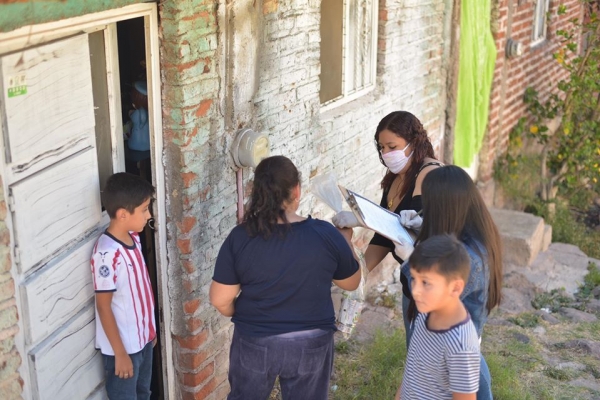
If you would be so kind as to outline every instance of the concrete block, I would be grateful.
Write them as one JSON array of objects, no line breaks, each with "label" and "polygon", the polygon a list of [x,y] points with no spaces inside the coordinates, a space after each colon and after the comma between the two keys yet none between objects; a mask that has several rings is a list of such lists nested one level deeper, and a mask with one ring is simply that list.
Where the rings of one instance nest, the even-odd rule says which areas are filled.
[{"label": "concrete block", "polygon": [[540,251],[542,247],[544,236],[544,220],[533,215],[517,211],[511,210],[494,209],[492,208],[490,212],[500,232],[503,243],[503,258],[505,262],[523,266],[527,266],[531,264]]},{"label": "concrete block", "polygon": [[560,243],[552,243],[547,250],[539,255],[531,265],[525,268],[522,268],[518,271],[537,287],[547,291],[564,288],[565,292],[572,295],[578,291],[580,285],[583,283],[585,275],[588,273],[587,268],[589,262],[594,262],[595,260],[586,256],[578,247],[573,245]]},{"label": "concrete block", "polygon": [[540,251],[543,252],[547,250],[552,242],[552,226],[547,224],[544,227],[544,231],[542,244],[541,249]]}]

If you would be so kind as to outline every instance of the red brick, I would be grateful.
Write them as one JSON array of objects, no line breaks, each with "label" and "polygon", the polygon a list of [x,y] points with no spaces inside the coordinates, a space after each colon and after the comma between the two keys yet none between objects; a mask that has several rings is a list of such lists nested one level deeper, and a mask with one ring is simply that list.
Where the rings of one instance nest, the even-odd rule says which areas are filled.
[{"label": "red brick", "polygon": [[265,0],[263,3],[263,14],[265,15],[276,12],[278,9],[278,0]]},{"label": "red brick", "polygon": [[196,269],[195,263],[194,263],[190,260],[182,260],[182,266],[185,271],[189,274],[190,274],[197,270]]},{"label": "red brick", "polygon": [[12,264],[10,251],[5,247],[0,253],[0,273],[4,273],[5,272],[10,271]]},{"label": "red brick", "polygon": [[187,314],[193,314],[198,308],[201,303],[200,299],[196,299],[185,302],[183,306],[184,310]]},{"label": "red brick", "polygon": [[213,100],[209,99],[210,100],[203,100],[198,107],[196,114],[197,117],[202,117],[206,115],[212,104]]},{"label": "red brick", "polygon": [[204,330],[196,335],[184,337],[175,336],[176,340],[182,348],[193,350],[196,350],[206,342],[208,335],[208,330]]},{"label": "red brick", "polygon": [[210,381],[206,383],[206,385],[199,390],[195,395],[194,400],[203,400],[212,393],[215,388],[220,384],[219,377],[213,377]]},{"label": "red brick", "polygon": [[183,385],[191,387],[196,387],[204,382],[213,374],[214,370],[214,362],[211,362],[203,368],[197,373],[183,373]]},{"label": "red brick", "polygon": [[14,280],[11,278],[4,282],[0,283],[0,301],[3,301],[10,298],[14,296],[15,292],[15,289]]},{"label": "red brick", "polygon": [[192,317],[188,319],[186,323],[188,328],[188,331],[192,333],[196,331],[203,326],[203,322],[200,318]]},{"label": "red brick", "polygon": [[181,173],[181,175],[183,182],[184,187],[187,188],[191,187],[191,184],[193,180],[197,177],[197,174],[192,172],[188,172],[184,173]]},{"label": "red brick", "polygon": [[191,240],[189,239],[178,239],[177,241],[177,245],[179,249],[181,254],[190,254],[191,252]]},{"label": "red brick", "polygon": [[4,224],[3,225],[3,229],[0,229],[0,245],[8,246],[10,243],[10,233],[8,229],[7,230]]},{"label": "red brick", "polygon": [[177,225],[179,229],[180,233],[185,234],[189,233],[193,228],[196,224],[197,220],[195,217],[184,217],[181,222],[178,222]]},{"label": "red brick", "polygon": [[199,352],[193,353],[184,353],[180,354],[179,359],[179,365],[183,368],[189,370],[195,370],[201,366],[207,359],[209,354],[209,350],[204,350]]},{"label": "red brick", "polygon": [[187,279],[185,279],[182,281],[182,285],[186,293],[190,294],[192,293],[194,288],[191,281]]}]

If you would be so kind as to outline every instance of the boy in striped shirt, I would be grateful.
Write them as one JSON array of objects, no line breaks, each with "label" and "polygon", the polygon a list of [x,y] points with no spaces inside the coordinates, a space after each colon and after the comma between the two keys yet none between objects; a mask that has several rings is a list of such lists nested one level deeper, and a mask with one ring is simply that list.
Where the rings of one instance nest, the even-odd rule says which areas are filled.
[{"label": "boy in striped shirt", "polygon": [[440,235],[432,237],[418,244],[409,259],[411,278],[411,291],[419,313],[413,322],[414,328],[408,352],[402,384],[396,395],[396,399],[408,400],[415,399],[432,399],[475,400],[479,385],[480,351],[477,333],[469,314],[459,298],[469,277],[470,269],[470,260],[466,249],[454,236]]},{"label": "boy in striped shirt", "polygon": [[155,190],[151,184],[139,177],[128,173],[117,173],[108,178],[102,194],[102,202],[110,218],[110,223],[106,231],[100,235],[94,247],[91,260],[91,266],[96,297],[96,346],[103,354],[106,378],[105,387],[110,400],[149,399],[152,370],[152,355],[153,347],[156,343],[156,327],[154,315],[154,302],[151,283],[142,253],[139,235],[150,218],[149,205]]}]

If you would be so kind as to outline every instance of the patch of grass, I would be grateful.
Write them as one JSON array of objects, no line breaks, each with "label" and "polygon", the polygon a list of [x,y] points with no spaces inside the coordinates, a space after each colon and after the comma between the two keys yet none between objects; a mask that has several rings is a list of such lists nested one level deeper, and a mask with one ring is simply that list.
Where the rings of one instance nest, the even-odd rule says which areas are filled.
[{"label": "patch of grass", "polygon": [[[531,335],[531,342],[526,344],[514,339],[515,333],[528,333],[530,329],[503,327],[494,327],[494,330],[485,330],[482,345],[482,349],[492,377],[492,388],[495,400],[525,400],[590,399],[596,398],[594,394],[588,389],[570,386],[569,382],[583,372],[573,371],[562,371],[552,367],[546,359],[548,355],[547,344],[542,344],[535,335]],[[596,369],[597,361],[592,357],[583,357],[579,354],[569,353],[562,354],[569,350],[561,350],[561,360],[578,362],[585,365],[590,378]],[[560,324],[549,327],[547,333],[555,337],[563,337],[565,332],[570,330],[569,326]],[[591,325],[586,330],[592,330]],[[554,358],[558,355],[553,353]]]},{"label": "patch of grass", "polygon": [[564,294],[564,290],[560,289],[554,289],[549,292],[541,293],[535,296],[534,300],[532,302],[532,306],[538,309],[544,308],[548,309],[552,312],[557,312],[560,308],[572,306],[574,300]]},{"label": "patch of grass", "polygon": [[[492,389],[494,398],[499,400],[536,399],[531,392],[527,379],[524,379],[528,372],[533,371],[539,362],[539,356],[534,346],[530,344],[524,344],[513,339],[501,343],[497,348],[489,352],[484,352],[484,356],[489,367],[492,378]],[[506,337],[508,332],[504,332],[503,337]],[[484,337],[484,345],[487,339]]]},{"label": "patch of grass", "polygon": [[[588,210],[592,198],[597,197],[599,193],[589,190],[568,193],[560,192],[556,203],[556,209],[553,214],[549,213],[547,205],[539,198],[540,184],[540,158],[539,154],[522,154],[510,160],[501,159],[496,164],[494,172],[495,179],[501,189],[507,207],[531,213],[544,218],[546,223],[550,224],[553,228],[552,237],[553,242],[569,243],[577,246],[587,255],[594,258],[600,258],[600,232],[589,228],[578,218]],[[573,212],[572,208],[579,210],[579,213]]]},{"label": "patch of grass", "polygon": [[585,284],[595,287],[600,285],[600,268],[594,263],[590,262],[588,265],[588,273],[585,277],[584,280]]},{"label": "patch of grass", "polygon": [[547,223],[551,224],[553,229],[552,234],[552,242],[568,243],[576,245],[588,256],[594,258],[600,258],[600,248],[597,243],[600,243],[600,231],[590,229],[582,222],[578,221],[577,217],[565,206],[559,204],[556,208],[556,213],[552,219],[542,213],[540,216],[544,217]]},{"label": "patch of grass", "polygon": [[335,348],[335,352],[339,354],[349,354],[350,352],[350,343],[347,341],[340,341],[336,343]]},{"label": "patch of grass", "polygon": [[498,354],[490,354],[485,357],[492,377],[492,386],[494,398],[499,400],[522,399],[529,399],[529,396],[521,378],[519,370],[516,365],[507,365],[505,357]]},{"label": "patch of grass", "polygon": [[580,338],[587,338],[596,341],[600,341],[600,320],[595,322],[585,322],[579,323],[574,326],[573,333],[573,339]]},{"label": "patch of grass", "polygon": [[396,295],[394,294],[390,294],[386,292],[381,295],[381,301],[380,305],[384,307],[391,308],[395,308],[396,304]]},{"label": "patch of grass", "polygon": [[529,205],[535,203],[540,189],[539,179],[540,171],[540,155],[522,155],[510,162],[500,159],[497,163],[494,169],[494,177],[499,184],[506,199],[512,207],[522,210]]},{"label": "patch of grass", "polygon": [[568,381],[574,378],[575,374],[571,371],[567,369],[560,369],[553,367],[549,367],[545,369],[544,370],[544,375],[548,376],[550,378],[561,381]]},{"label": "patch of grass", "polygon": [[597,366],[591,365],[586,365],[586,372],[590,373],[595,379],[600,379],[600,371]]},{"label": "patch of grass", "polygon": [[532,328],[538,326],[540,323],[541,318],[537,315],[532,313],[522,313],[514,317],[508,317],[508,321],[512,322],[517,325],[524,328]]},{"label": "patch of grass", "polygon": [[579,290],[578,295],[583,298],[590,298],[592,290],[596,287],[600,285],[600,268],[594,263],[590,262],[587,267],[588,273],[584,279],[584,283],[580,286]]},{"label": "patch of grass", "polygon": [[406,346],[404,330],[400,329],[391,334],[384,334],[378,331],[373,342],[361,348],[356,349],[355,353],[341,357],[336,357],[333,368],[336,372],[336,379],[332,384],[337,385],[337,390],[331,393],[330,399],[350,400],[392,399],[394,396],[401,381],[406,353]]}]

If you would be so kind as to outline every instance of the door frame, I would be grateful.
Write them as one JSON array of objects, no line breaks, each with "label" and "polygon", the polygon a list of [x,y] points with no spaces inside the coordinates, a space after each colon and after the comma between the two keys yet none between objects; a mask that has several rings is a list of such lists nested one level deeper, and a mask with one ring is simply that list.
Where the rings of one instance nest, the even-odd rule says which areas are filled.
[{"label": "door frame", "polygon": [[[156,188],[156,199],[154,206],[156,236],[155,241],[157,263],[159,322],[162,344],[161,352],[163,360],[163,382],[167,398],[175,398],[175,376],[174,365],[167,360],[174,360],[172,340],[170,332],[171,322],[171,312],[168,293],[166,211],[166,198],[165,175],[163,160],[163,142],[159,48],[158,13],[156,3],[141,3],[120,8],[42,24],[27,26],[5,33],[0,33],[0,56],[68,37],[84,32],[89,33],[111,27],[107,25],[121,21],[140,17],[144,18],[146,46],[146,55],[149,107],[151,151],[153,184]],[[109,90],[118,93],[118,59],[115,31],[106,42],[106,58],[116,76],[108,74]],[[25,398],[33,398],[30,392],[28,363],[23,361],[19,370],[21,376],[26,382],[23,389]],[[26,361],[25,345],[22,337],[23,329],[23,319],[19,319],[20,334],[15,337],[18,351]],[[22,310],[21,296],[17,291],[16,298],[18,309]],[[121,126],[111,126],[113,135],[121,130]],[[7,228],[13,230],[11,218],[7,217]],[[0,167],[2,176],[6,177],[8,172],[5,167]],[[7,179],[3,179],[4,193],[7,194]],[[16,273],[16,267],[13,260],[13,278],[20,276]],[[113,154],[123,152],[122,147],[114,150]],[[4,150],[0,152],[0,158],[4,159]],[[17,290],[20,282],[14,282]],[[11,249],[14,245],[11,234]],[[0,148],[3,150],[4,144],[0,142]]]}]

